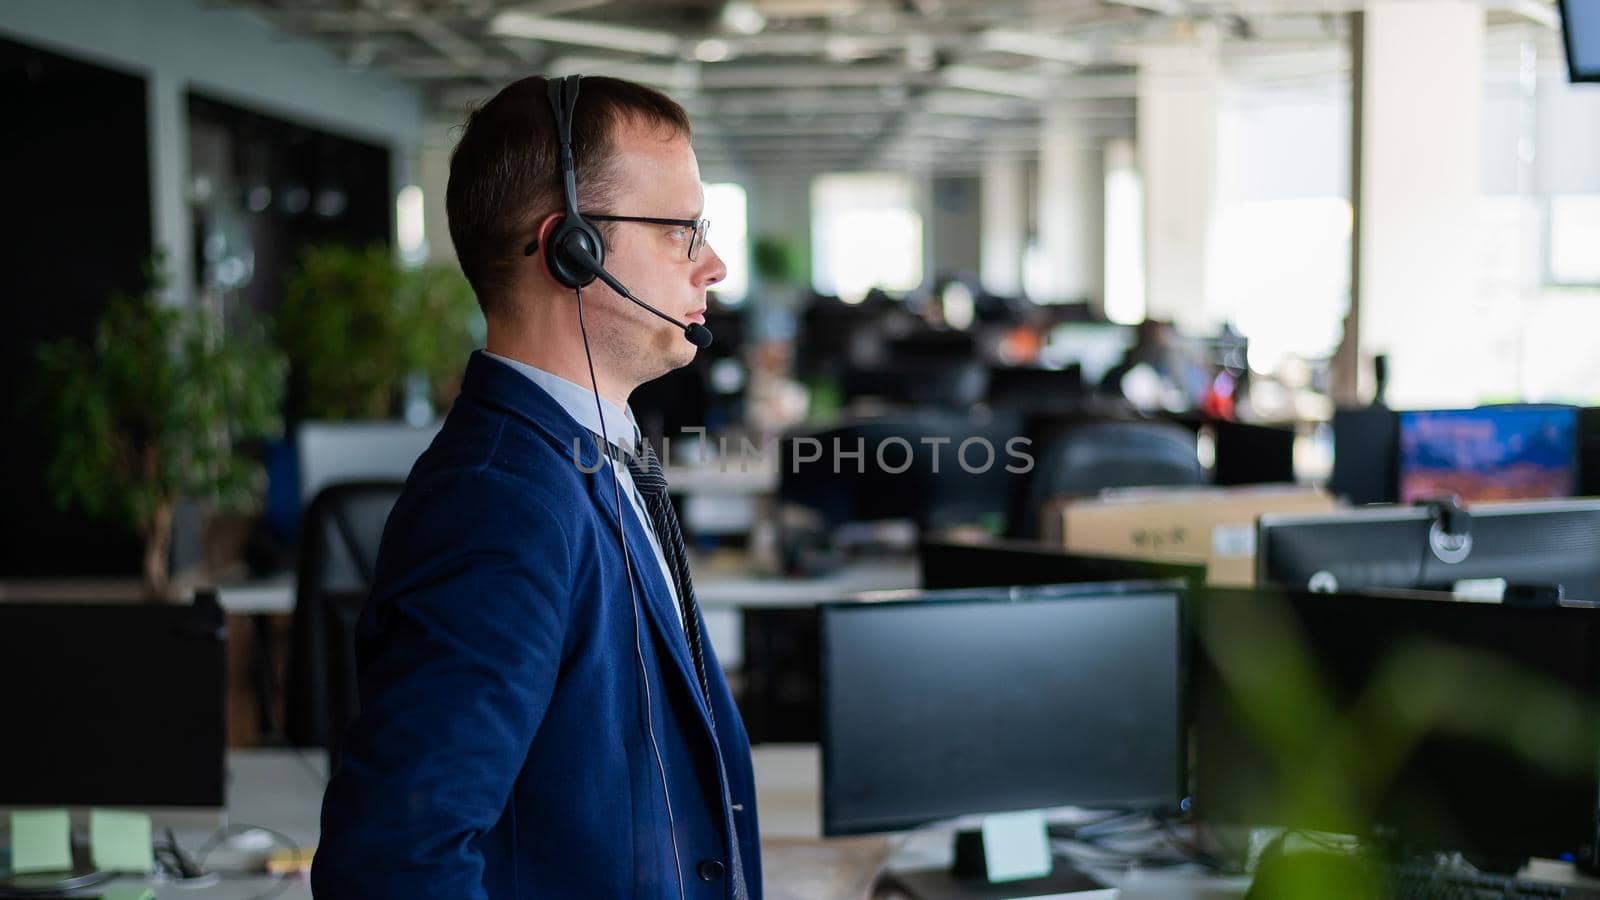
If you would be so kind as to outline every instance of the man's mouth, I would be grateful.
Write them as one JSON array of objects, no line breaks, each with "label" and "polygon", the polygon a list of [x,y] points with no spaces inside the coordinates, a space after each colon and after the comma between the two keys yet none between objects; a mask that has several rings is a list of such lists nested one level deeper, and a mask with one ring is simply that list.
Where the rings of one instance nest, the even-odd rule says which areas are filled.
[{"label": "man's mouth", "polygon": [[691,312],[684,317],[684,321],[705,324],[705,308],[700,308]]}]

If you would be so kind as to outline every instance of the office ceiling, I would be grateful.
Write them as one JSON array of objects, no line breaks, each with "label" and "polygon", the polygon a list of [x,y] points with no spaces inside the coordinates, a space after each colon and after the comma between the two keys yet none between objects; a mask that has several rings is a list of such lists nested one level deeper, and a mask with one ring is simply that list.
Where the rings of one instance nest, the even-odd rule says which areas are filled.
[{"label": "office ceiling", "polygon": [[[1036,156],[1044,107],[1061,107],[1087,139],[1133,135],[1136,67],[1143,49],[1152,45],[1215,40],[1226,71],[1258,83],[1294,85],[1341,83],[1347,79],[1346,14],[1367,0],[677,0],[231,0],[288,32],[322,42],[353,68],[383,71],[421,87],[438,122],[458,123],[469,105],[524,74],[612,74],[660,86],[688,108],[696,125],[696,147],[708,176],[880,168],[974,171],[991,155]],[[1555,24],[1554,0],[1484,0],[1494,22]]]}]

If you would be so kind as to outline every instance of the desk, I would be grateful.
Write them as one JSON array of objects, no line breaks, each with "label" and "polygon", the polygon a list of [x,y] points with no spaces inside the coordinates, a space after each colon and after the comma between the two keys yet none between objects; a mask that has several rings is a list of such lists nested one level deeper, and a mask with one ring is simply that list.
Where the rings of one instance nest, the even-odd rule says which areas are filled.
[{"label": "desk", "polygon": [[[321,799],[326,777],[326,758],[319,750],[300,754],[287,750],[239,749],[228,751],[229,798],[228,821],[231,825],[257,825],[279,831],[303,847],[314,847],[318,839]],[[308,879],[292,878],[287,883],[265,875],[226,876],[220,884],[206,888],[189,887],[172,881],[154,880],[147,882],[160,900],[183,898],[205,898],[209,900],[247,900],[284,889],[278,896],[287,900],[309,900],[312,896]],[[208,859],[208,867],[216,871],[242,871],[250,868],[250,856],[219,849]],[[179,829],[175,834],[179,845],[192,854],[199,849],[212,834],[204,830]],[[140,879],[124,877],[113,884],[138,884]]]},{"label": "desk", "polygon": [[[816,746],[758,747],[754,752],[758,808],[761,817],[766,894],[767,900],[866,900],[888,849],[887,840],[873,837],[820,841],[820,763]],[[230,781],[229,823],[261,825],[284,833],[305,848],[318,842],[320,808],[326,773],[326,758],[319,750],[300,754],[287,750],[231,750],[227,756]],[[284,883],[264,875],[230,877],[214,887],[197,889],[162,880],[149,882],[159,899],[200,898],[207,900],[245,900],[282,887],[281,900],[311,900],[310,881],[299,877]],[[209,860],[213,870],[246,869],[249,859],[218,851]],[[210,835],[205,830],[181,830],[176,834],[180,845],[190,852],[198,849]],[[114,883],[138,883],[138,879],[124,878]]]},{"label": "desk", "polygon": [[[736,669],[742,660],[742,609],[754,607],[787,607],[815,605],[867,591],[904,589],[918,587],[920,576],[915,559],[864,562],[847,566],[835,573],[817,578],[756,577],[740,573],[709,570],[696,574],[695,587],[706,621],[708,633],[725,666]],[[228,613],[253,615],[292,614],[295,603],[295,583],[290,575],[277,578],[218,586],[219,602]]]},{"label": "desk", "polygon": [[768,454],[743,466],[735,446],[730,448],[724,464],[686,465],[673,464],[664,468],[669,493],[691,496],[698,495],[769,495],[776,492],[779,482],[778,462]]},{"label": "desk", "polygon": [[[702,607],[729,608],[812,605],[866,591],[912,588],[918,585],[918,566],[914,559],[865,562],[849,565],[832,574],[815,578],[758,577],[741,573],[710,570],[695,572],[696,593]],[[219,603],[229,614],[291,614],[295,604],[295,588],[293,576],[285,576],[218,586]]]},{"label": "desk", "polygon": [[[951,857],[950,832],[938,830],[916,831],[898,837],[820,838],[820,753],[816,745],[762,745],[753,749],[758,809],[761,820],[765,896],[770,900],[867,900],[880,871],[947,866]],[[279,830],[305,848],[317,844],[326,762],[319,750],[303,754],[278,749],[229,751],[230,784],[229,820],[234,824],[255,824]],[[1190,872],[1133,869],[1094,873],[1119,888],[1115,891],[1072,894],[1073,900],[1220,900],[1242,897],[1247,887],[1247,879],[1211,877]],[[301,877],[284,882],[264,876],[230,877],[215,887],[195,889],[168,882],[150,883],[159,899],[245,900],[282,887],[284,900],[311,900],[310,883]],[[1536,860],[1524,874],[1572,884],[1570,866]],[[246,869],[248,860],[219,851],[210,858],[213,869]],[[178,831],[179,845],[193,852],[209,837],[209,831]],[[116,883],[137,883],[137,879],[123,879]]]}]

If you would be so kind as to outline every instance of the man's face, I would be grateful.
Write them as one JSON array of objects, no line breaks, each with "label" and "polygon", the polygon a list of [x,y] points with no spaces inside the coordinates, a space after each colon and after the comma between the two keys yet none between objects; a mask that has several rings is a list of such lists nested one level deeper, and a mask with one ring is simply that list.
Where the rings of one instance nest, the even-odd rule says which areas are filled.
[{"label": "man's face", "polygon": [[[692,228],[632,222],[610,223],[612,235],[606,245],[605,266],[634,295],[680,321],[704,323],[708,288],[725,277],[727,269],[708,241],[692,262],[688,257]],[[615,134],[619,178],[613,208],[586,211],[614,215],[697,220],[703,215],[704,199],[697,160],[688,140],[680,136],[668,137],[649,127],[627,122]],[[597,280],[585,292],[585,301],[595,313],[597,339],[611,363],[636,382],[643,383],[691,362],[696,349],[679,329],[636,306]]]}]

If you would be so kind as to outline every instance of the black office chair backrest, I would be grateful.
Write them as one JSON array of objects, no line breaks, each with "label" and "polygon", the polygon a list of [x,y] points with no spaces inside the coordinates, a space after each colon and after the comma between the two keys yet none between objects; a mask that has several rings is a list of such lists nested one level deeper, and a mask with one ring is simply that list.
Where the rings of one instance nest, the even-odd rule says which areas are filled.
[{"label": "black office chair backrest", "polygon": [[343,482],[325,487],[312,501],[302,522],[287,700],[287,738],[296,746],[333,746],[354,711],[357,697],[354,656],[355,622],[371,588],[379,548],[387,519],[404,486],[402,481]]},{"label": "black office chair backrest", "polygon": [[1110,488],[1182,486],[1206,484],[1208,478],[1198,458],[1195,433],[1187,428],[1167,422],[1136,421],[1132,422],[1101,422],[1075,426],[1035,446],[1038,456],[1019,511],[1012,524],[1013,537],[1037,538],[1044,505],[1053,497],[1064,495],[1091,495]]}]

